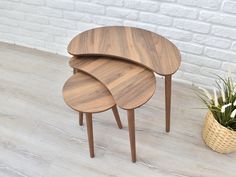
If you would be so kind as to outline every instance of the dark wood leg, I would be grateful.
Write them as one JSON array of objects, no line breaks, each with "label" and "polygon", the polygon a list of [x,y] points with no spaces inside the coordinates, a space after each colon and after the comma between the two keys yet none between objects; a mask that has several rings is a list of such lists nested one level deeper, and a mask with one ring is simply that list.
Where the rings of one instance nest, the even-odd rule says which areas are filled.
[{"label": "dark wood leg", "polygon": [[90,113],[86,113],[86,120],[87,128],[88,140],[89,144],[90,156],[92,159],[94,156],[94,149],[93,134],[93,127],[92,118],[92,114]]},{"label": "dark wood leg", "polygon": [[167,75],[169,76],[165,76],[165,107],[166,111],[165,109],[166,113],[166,132],[170,132],[170,123],[171,107],[171,89],[172,75]]},{"label": "dark wood leg", "polygon": [[76,74],[77,73],[77,69],[73,68],[73,74]]},{"label": "dark wood leg", "polygon": [[83,124],[83,112],[79,112],[79,125],[82,126]]},{"label": "dark wood leg", "polygon": [[129,133],[130,143],[131,153],[132,161],[135,162],[136,162],[136,150],[135,135],[135,124],[134,113],[134,109],[130,109],[132,110],[127,110],[128,122]]},{"label": "dark wood leg", "polygon": [[120,129],[122,129],[122,125],[118,111],[117,107],[116,106],[116,105],[112,107],[112,110],[116,120],[117,124]]}]

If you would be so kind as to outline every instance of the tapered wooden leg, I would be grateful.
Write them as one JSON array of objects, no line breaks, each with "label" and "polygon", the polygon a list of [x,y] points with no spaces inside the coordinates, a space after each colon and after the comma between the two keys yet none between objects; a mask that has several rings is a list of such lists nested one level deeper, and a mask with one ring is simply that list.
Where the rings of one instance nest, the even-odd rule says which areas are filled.
[{"label": "tapered wooden leg", "polygon": [[122,125],[119,115],[116,105],[112,107],[112,110],[116,120],[117,124],[120,129],[122,129]]},{"label": "tapered wooden leg", "polygon": [[76,74],[77,73],[77,69],[73,68],[73,74]]},{"label": "tapered wooden leg", "polygon": [[86,120],[87,128],[88,140],[89,144],[90,156],[92,159],[94,156],[94,149],[93,134],[93,127],[92,118],[92,114],[90,113],[86,113]]},{"label": "tapered wooden leg", "polygon": [[167,75],[169,76],[165,76],[165,107],[166,111],[165,109],[166,113],[166,132],[169,132],[170,130],[170,123],[171,107],[171,89],[172,75]]},{"label": "tapered wooden leg", "polygon": [[79,112],[79,125],[82,126],[83,124],[83,112]]},{"label": "tapered wooden leg", "polygon": [[128,123],[129,133],[130,143],[131,153],[132,161],[135,162],[136,162],[136,150],[135,135],[135,124],[134,113],[134,109],[130,109],[132,110],[127,110]]}]

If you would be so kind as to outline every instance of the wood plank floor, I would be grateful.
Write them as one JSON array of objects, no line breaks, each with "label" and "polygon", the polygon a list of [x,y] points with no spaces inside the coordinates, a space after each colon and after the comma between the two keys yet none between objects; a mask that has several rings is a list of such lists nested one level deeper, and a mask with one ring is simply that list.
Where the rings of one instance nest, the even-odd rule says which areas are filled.
[{"label": "wood plank floor", "polygon": [[71,75],[72,71],[68,65],[68,59],[64,57],[26,48],[0,43],[0,177],[7,177],[160,177],[235,177],[236,171],[236,153],[224,155],[213,152],[203,143],[201,136],[201,130],[206,110],[196,109],[203,107],[194,94],[191,86],[173,82],[173,97],[171,130],[169,134],[165,133],[163,79],[157,78],[157,90],[154,96],[147,104],[136,110],[137,160],[135,164],[130,161],[130,154],[126,115],[126,111],[120,110],[120,115],[124,126],[122,130],[118,129],[115,122],[111,111],[94,115],[94,122],[95,158],[90,160],[85,126],[80,127],[77,113],[70,109],[63,101],[61,90],[66,79]]}]

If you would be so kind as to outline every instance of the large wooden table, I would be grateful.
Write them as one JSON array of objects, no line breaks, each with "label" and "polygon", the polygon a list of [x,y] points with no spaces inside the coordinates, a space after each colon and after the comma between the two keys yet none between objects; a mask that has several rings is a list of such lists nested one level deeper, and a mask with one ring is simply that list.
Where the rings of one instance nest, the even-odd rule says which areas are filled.
[{"label": "large wooden table", "polygon": [[165,77],[165,94],[166,102],[165,100],[166,110],[166,131],[169,132],[170,130],[171,97],[171,84],[172,76],[178,69],[180,65],[181,61],[180,53],[175,45],[165,38],[155,33],[141,29],[130,27],[112,26],[110,27],[104,27],[92,29],[84,32],[80,34],[73,38],[68,47],[68,52],[72,55],[81,57],[88,56],[105,56],[111,59],[109,60],[116,59],[126,60],[130,62],[136,63],[146,68],[151,70],[156,73]]}]

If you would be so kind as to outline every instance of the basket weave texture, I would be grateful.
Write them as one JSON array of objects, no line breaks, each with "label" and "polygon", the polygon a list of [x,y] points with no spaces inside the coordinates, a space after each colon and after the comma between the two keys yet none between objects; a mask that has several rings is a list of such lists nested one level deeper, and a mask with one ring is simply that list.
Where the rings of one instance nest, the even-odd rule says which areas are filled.
[{"label": "basket weave texture", "polygon": [[206,116],[206,119],[204,127],[202,133],[203,138],[206,144],[212,149],[217,152],[222,153],[228,153],[236,151],[236,131],[233,131],[228,129],[217,122],[213,116],[213,114],[209,111]]}]

